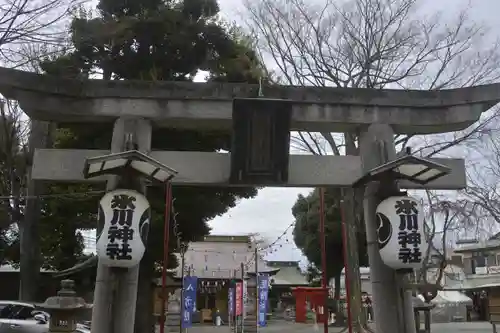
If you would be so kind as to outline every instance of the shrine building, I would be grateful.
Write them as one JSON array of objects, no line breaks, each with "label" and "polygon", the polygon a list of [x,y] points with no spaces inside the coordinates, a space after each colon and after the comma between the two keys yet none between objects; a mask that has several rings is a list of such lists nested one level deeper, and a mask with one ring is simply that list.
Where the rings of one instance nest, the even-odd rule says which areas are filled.
[{"label": "shrine building", "polygon": [[299,266],[299,261],[266,261],[267,265],[272,268],[276,268],[280,270],[271,278],[271,288],[270,290],[269,299],[272,309],[278,308],[278,304],[283,309],[289,306],[295,306],[295,300],[292,289],[296,287],[304,287],[309,285],[306,275],[301,270]]},{"label": "shrine building", "polygon": [[[204,241],[190,242],[184,256],[184,274],[198,277],[196,308],[200,314],[199,322],[211,322],[213,312],[217,309],[224,319],[228,312],[228,290],[230,283],[234,280],[241,280],[242,276],[241,266],[243,265],[245,271],[250,275],[255,274],[255,251],[256,245],[251,236],[225,236],[210,235],[204,237]],[[268,266],[262,257],[263,253],[259,253],[257,264],[258,272],[274,276],[281,268]],[[180,281],[182,275],[181,254],[177,253],[178,267],[172,272],[175,279]]]}]

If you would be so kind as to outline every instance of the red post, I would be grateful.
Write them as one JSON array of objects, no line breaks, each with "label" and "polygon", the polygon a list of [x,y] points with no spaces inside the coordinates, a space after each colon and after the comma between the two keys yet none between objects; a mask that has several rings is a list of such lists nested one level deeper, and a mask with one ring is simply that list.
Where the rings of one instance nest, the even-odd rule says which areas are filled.
[{"label": "red post", "polygon": [[[325,193],[325,189],[320,187],[320,241],[321,245],[322,267],[322,286],[324,290],[328,290],[327,272],[326,246],[325,225],[325,213],[324,209]],[[327,311],[328,292],[325,292],[323,309],[323,313],[326,319],[328,317]],[[328,333],[328,320],[324,320],[323,326],[324,330],[324,333]]]},{"label": "red post", "polygon": [[165,188],[165,210],[164,227],[163,254],[162,277],[162,288],[161,292],[162,296],[161,310],[160,325],[160,333],[165,333],[165,302],[167,298],[166,285],[166,274],[168,262],[169,250],[169,237],[170,221],[172,198],[172,189],[170,181],[167,181]]},{"label": "red post", "polygon": [[352,324],[352,320],[350,290],[350,278],[348,273],[349,271],[347,267],[348,265],[348,254],[347,237],[348,239],[347,232],[347,228],[344,213],[344,202],[345,201],[341,200],[340,205],[341,220],[342,234],[342,239],[344,256],[344,271],[346,295],[347,308],[348,322],[348,332],[351,333],[353,332]]},{"label": "red post", "polygon": [[328,296],[328,291],[323,288],[319,290],[313,291],[312,293],[316,311],[317,315],[317,323],[323,323],[327,322],[328,324],[328,315],[327,311],[323,311],[323,313],[320,313],[319,310],[320,307],[324,307],[322,308],[326,310],[327,304],[325,304],[325,300],[327,296],[325,298],[325,292]]},{"label": "red post", "polygon": [[295,299],[295,322],[298,323],[304,323],[307,321],[306,310],[306,290],[299,287],[296,288],[294,288],[293,292]]}]

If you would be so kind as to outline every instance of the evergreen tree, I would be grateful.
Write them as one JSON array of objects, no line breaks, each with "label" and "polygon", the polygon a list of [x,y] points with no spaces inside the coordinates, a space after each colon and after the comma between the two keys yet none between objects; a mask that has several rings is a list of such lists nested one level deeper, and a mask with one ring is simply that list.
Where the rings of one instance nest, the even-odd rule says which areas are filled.
[{"label": "evergreen tree", "polygon": [[[162,1],[158,0],[101,0],[97,6],[98,14],[95,18],[83,11],[72,21],[71,34],[74,51],[54,59],[46,59],[41,65],[46,74],[83,79],[100,76],[105,80],[191,81],[200,70],[208,71],[208,80],[257,83],[262,74],[262,67],[248,40],[235,29],[221,21],[218,16],[219,8],[215,0]],[[207,221],[226,212],[231,207],[235,206],[239,198],[247,198],[255,196],[257,192],[255,188],[235,188],[174,186],[173,192],[179,232],[184,240],[197,240],[209,232]],[[162,258],[164,196],[162,188],[150,188],[148,194],[153,213],[148,249],[141,264],[139,294],[136,321],[136,332],[150,332],[153,324],[153,307],[151,282],[155,275],[154,267]],[[153,131],[152,149],[214,152],[230,146],[230,133],[222,131],[189,130],[158,128]],[[59,124],[58,134],[64,136],[57,143],[58,148],[109,149],[111,141],[112,123],[99,125],[77,124]],[[78,226],[76,217],[82,215],[82,199],[70,204],[61,205],[61,199],[47,199],[46,209],[73,227],[67,227],[66,235]],[[92,208],[85,208],[84,221],[94,221],[98,197],[91,197],[86,202]],[[53,191],[61,193],[75,189],[74,185],[60,185]],[[78,191],[96,189],[90,185],[80,186]],[[176,242],[172,240],[170,250],[174,250]],[[88,223],[80,226],[88,227]]]},{"label": "evergreen tree", "polygon": [[[320,201],[319,190],[317,188],[305,197],[300,194],[292,209],[292,213],[296,222],[294,228],[294,242],[308,260],[311,266],[308,269],[308,275],[312,278],[320,279],[319,271],[322,266],[322,261],[320,235],[320,216],[319,211]],[[325,191],[325,231],[327,264],[326,271],[327,280],[334,278],[335,284],[335,298],[339,299],[341,273],[344,266],[343,230],[340,209],[340,189],[335,189],[331,188]],[[361,231],[358,237],[359,258],[360,266],[364,266],[368,265],[368,261],[366,243],[366,238],[363,227]]]}]

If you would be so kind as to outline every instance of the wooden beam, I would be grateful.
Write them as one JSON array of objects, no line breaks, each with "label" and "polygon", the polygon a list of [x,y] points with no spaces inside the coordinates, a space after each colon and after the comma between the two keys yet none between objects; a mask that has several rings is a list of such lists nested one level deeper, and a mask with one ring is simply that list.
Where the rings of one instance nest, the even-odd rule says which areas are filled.
[{"label": "wooden beam", "polygon": [[[322,186],[349,187],[362,175],[360,158],[356,156],[325,156],[303,155],[290,155],[289,181],[284,187],[318,187]],[[154,151],[149,155],[162,163],[179,171],[178,175],[172,180],[175,185],[211,186],[229,186],[228,182],[230,173],[230,154],[202,152]],[[32,175],[33,179],[58,182],[86,182],[105,181],[105,177],[85,180],[82,172],[85,158],[109,154],[107,150],[81,150],[39,149],[35,151]],[[447,189],[454,190],[466,188],[465,164],[463,159],[432,159],[438,163],[446,165],[452,168],[452,172],[448,175],[428,184],[427,188],[434,189]],[[423,187],[411,182],[401,181],[401,188],[418,189]],[[248,184],[252,186],[266,186],[266,184]]]}]

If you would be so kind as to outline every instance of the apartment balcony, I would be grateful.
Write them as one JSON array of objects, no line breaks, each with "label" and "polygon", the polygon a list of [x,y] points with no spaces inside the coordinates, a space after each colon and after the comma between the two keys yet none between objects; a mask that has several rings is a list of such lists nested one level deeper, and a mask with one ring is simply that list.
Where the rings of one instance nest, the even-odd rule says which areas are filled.
[{"label": "apartment balcony", "polygon": [[478,266],[474,267],[471,265],[466,265],[464,268],[464,272],[466,276],[474,278],[475,277],[483,278],[486,276],[494,275],[500,278],[500,265],[494,265],[482,266],[478,267]]},{"label": "apartment balcony", "polygon": [[444,289],[458,290],[462,290],[479,289],[500,286],[500,266],[492,266],[488,267],[476,267],[474,270],[466,272],[463,280],[448,284]]},{"label": "apartment balcony", "polygon": [[477,276],[477,277],[481,276],[490,275],[500,275],[500,266],[491,266],[487,267],[477,267],[475,268],[475,272],[471,272],[466,276],[473,276],[471,277]]}]

